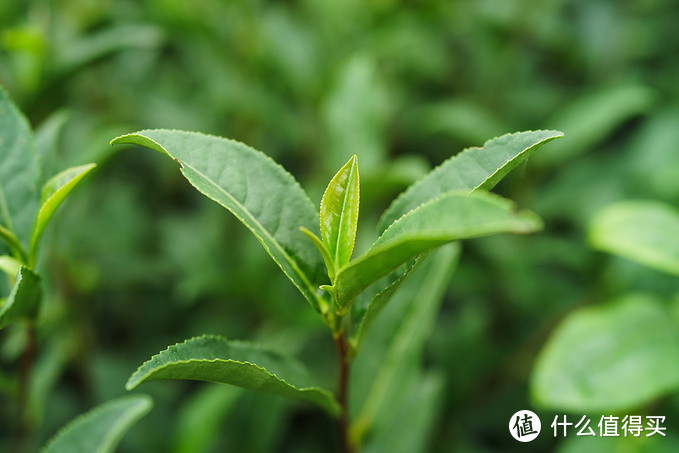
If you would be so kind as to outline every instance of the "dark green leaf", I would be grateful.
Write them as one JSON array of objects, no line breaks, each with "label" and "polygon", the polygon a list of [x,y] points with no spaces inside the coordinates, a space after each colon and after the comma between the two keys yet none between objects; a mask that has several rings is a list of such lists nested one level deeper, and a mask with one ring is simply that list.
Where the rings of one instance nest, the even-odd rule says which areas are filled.
[{"label": "dark green leaf", "polygon": [[43,450],[43,453],[113,453],[125,433],[130,427],[149,412],[153,405],[151,398],[145,395],[131,395],[106,403],[75,419],[59,432],[54,437]]},{"label": "dark green leaf", "polygon": [[314,385],[307,371],[300,363],[293,359],[263,348],[245,343],[229,341],[219,336],[200,336],[172,346],[153,357],[139,368],[128,380],[126,388],[131,390],[143,382],[165,379],[186,379],[229,384],[276,395],[299,399],[316,404],[335,416],[339,413],[339,406],[330,392]]},{"label": "dark green leaf", "polygon": [[238,142],[222,138],[197,133],[167,130],[148,130],[118,137],[111,144],[139,144],[160,152],[176,160],[180,165],[182,173],[196,189],[229,210],[249,228],[284,272],[318,312],[322,310],[323,300],[318,297],[316,290],[323,271],[321,258],[314,247],[298,229],[302,226],[313,232],[318,232],[318,214],[303,190],[291,175],[267,156]]},{"label": "dark green leaf", "polygon": [[482,147],[469,148],[452,157],[430,172],[427,176],[410,187],[397,198],[385,212],[380,222],[379,230],[383,231],[399,218],[424,203],[452,190],[471,191],[479,189],[490,190],[510,171],[524,161],[543,144],[563,136],[559,131],[528,131],[509,134],[487,141]]}]

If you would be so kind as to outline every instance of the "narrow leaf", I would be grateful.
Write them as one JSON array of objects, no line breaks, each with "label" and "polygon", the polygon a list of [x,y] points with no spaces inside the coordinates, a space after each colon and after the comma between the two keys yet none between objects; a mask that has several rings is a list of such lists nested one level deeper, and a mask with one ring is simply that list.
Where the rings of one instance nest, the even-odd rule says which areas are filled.
[{"label": "narrow leaf", "polygon": [[679,356],[679,326],[670,312],[658,301],[648,296],[636,294],[628,296],[601,306],[586,307],[573,311],[557,328],[538,357],[531,379],[531,393],[534,401],[544,407],[577,412],[602,411],[613,412],[634,409],[646,404],[666,393],[679,389],[679,362],[672,359]]},{"label": "narrow leaf", "polygon": [[52,178],[44,185],[42,193],[42,203],[33,230],[29,252],[29,264],[34,265],[37,250],[37,246],[47,224],[54,214],[57,209],[69,194],[88,173],[96,167],[95,163],[74,167],[63,171]]},{"label": "narrow leaf", "polygon": [[131,395],[108,402],[75,419],[59,432],[55,436],[42,451],[46,453],[110,453],[114,452],[121,439],[130,427],[149,412],[153,405],[151,398],[145,395]]},{"label": "narrow leaf", "polygon": [[126,387],[129,391],[143,382],[165,379],[186,379],[229,384],[276,395],[299,399],[316,404],[335,416],[339,413],[339,406],[334,397],[330,392],[312,384],[309,374],[301,364],[293,359],[263,348],[245,343],[229,341],[219,336],[200,336],[172,346],[153,357],[139,368],[128,380]]},{"label": "narrow leaf", "polygon": [[339,271],[334,286],[336,300],[340,311],[345,311],[357,295],[373,283],[409,259],[424,251],[451,241],[502,233],[528,233],[541,229],[541,221],[535,214],[528,212],[514,213],[514,205],[509,201],[488,193],[462,194],[453,192],[445,195],[416,209],[395,222],[373,245],[366,253]]},{"label": "narrow leaf", "polygon": [[359,326],[352,340],[352,350],[353,354],[357,354],[366,335],[372,325],[379,314],[391,299],[404,282],[422,261],[426,256],[424,253],[415,259],[412,264],[404,272],[399,275],[397,279],[383,289],[372,298],[364,313],[360,318]]},{"label": "narrow leaf", "polygon": [[422,204],[452,190],[471,191],[479,189],[490,190],[510,171],[524,161],[545,143],[563,136],[559,131],[526,131],[502,136],[488,141],[480,148],[476,147],[467,149],[452,157],[430,172],[427,176],[410,187],[397,198],[385,212],[380,222],[379,230],[383,231],[397,219]]},{"label": "narrow leaf", "polygon": [[28,244],[30,232],[39,203],[38,185],[40,180],[39,159],[28,122],[11,100],[4,88],[0,85],[0,225],[13,233],[26,248]]},{"label": "narrow leaf", "polygon": [[41,297],[40,277],[27,268],[22,266],[17,275],[14,284],[6,301],[0,308],[0,330],[15,321],[24,318],[34,318],[37,314]]},{"label": "narrow leaf", "polygon": [[659,270],[679,276],[679,210],[669,205],[654,201],[625,201],[610,206],[599,212],[591,222],[589,230],[589,241],[595,248],[633,260]]},{"label": "narrow leaf", "polygon": [[354,245],[358,219],[360,188],[357,159],[354,155],[338,172],[329,183],[322,198],[320,209],[320,225],[322,240],[338,269],[349,263]]},{"label": "narrow leaf", "polygon": [[[359,408],[358,415],[352,427],[353,436],[359,440],[378,423],[391,418],[401,408],[405,395],[412,391],[412,387],[420,383],[422,378],[420,367],[423,347],[434,326],[439,308],[460,254],[459,243],[444,246],[434,251],[412,272],[413,276],[404,283],[402,291],[395,296],[393,303],[386,307],[384,315],[376,321],[374,334],[366,338],[366,350],[363,355],[358,356],[354,365],[355,378],[370,376],[369,385],[364,392],[364,399],[358,404],[353,398],[351,404]],[[374,356],[382,357],[381,361],[375,366]]]},{"label": "narrow leaf", "polygon": [[27,254],[23,246],[15,235],[9,230],[0,225],[0,238],[7,244],[14,255],[22,262],[27,262]]},{"label": "narrow leaf", "polygon": [[298,229],[302,226],[313,232],[318,232],[318,216],[312,203],[292,176],[267,156],[238,142],[222,138],[189,132],[166,130],[147,130],[113,139],[112,144],[138,144],[158,151],[176,160],[180,165],[182,173],[191,184],[202,193],[229,210],[254,234],[274,260],[319,313],[324,302],[317,294],[317,286],[323,279],[323,268],[321,258],[314,247]]}]

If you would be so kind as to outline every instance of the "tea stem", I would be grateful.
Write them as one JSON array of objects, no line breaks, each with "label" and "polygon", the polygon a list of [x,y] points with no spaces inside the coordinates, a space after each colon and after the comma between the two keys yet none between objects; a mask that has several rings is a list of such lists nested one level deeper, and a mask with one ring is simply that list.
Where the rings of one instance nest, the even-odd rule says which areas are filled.
[{"label": "tea stem", "polygon": [[350,438],[349,427],[348,387],[349,383],[350,362],[347,343],[344,337],[344,333],[340,332],[339,334],[334,336],[337,348],[339,361],[338,392],[338,399],[341,409],[341,413],[337,423],[341,449],[342,453],[355,453],[356,449]]}]

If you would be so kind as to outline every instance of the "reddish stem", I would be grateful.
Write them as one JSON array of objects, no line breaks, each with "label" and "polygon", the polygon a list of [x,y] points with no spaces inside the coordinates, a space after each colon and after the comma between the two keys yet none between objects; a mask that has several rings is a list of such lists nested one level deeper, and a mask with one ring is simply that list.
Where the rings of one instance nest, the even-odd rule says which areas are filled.
[{"label": "reddish stem", "polygon": [[348,348],[342,332],[334,338],[337,347],[339,362],[338,399],[341,409],[341,413],[337,423],[339,437],[341,448],[342,453],[355,453],[356,449],[351,441],[349,433],[349,418],[348,391],[350,364],[348,356]]}]

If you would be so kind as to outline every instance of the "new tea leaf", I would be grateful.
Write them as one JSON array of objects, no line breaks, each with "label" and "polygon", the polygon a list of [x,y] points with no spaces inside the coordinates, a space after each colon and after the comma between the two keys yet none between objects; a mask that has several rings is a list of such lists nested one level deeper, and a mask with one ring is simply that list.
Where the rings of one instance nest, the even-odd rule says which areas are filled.
[{"label": "new tea leaf", "polygon": [[541,228],[541,221],[535,214],[528,212],[515,212],[513,203],[494,195],[479,192],[474,194],[449,193],[410,212],[389,227],[367,252],[339,271],[334,285],[335,297],[340,311],[346,310],[357,295],[370,285],[409,259],[424,251],[451,241],[508,232],[513,233],[529,233]]},{"label": "new tea leaf", "polygon": [[651,297],[643,295],[630,295],[605,305],[581,308],[570,314],[555,331],[538,358],[532,375],[531,390],[534,401],[544,407],[578,412],[597,411],[621,411],[640,407],[667,392],[679,388],[679,363],[671,358],[679,356],[679,327],[670,312],[659,302]]},{"label": "new tea leaf", "polygon": [[181,172],[196,189],[229,210],[254,234],[274,260],[317,311],[321,311],[322,300],[317,296],[316,290],[323,273],[322,261],[317,251],[298,229],[302,226],[313,232],[318,232],[318,216],[313,205],[295,179],[279,165],[262,153],[236,141],[197,133],[171,130],[147,130],[115,138],[111,144],[138,144],[158,151],[176,160],[180,165]]},{"label": "new tea leaf", "polygon": [[633,260],[659,270],[679,276],[679,211],[671,206],[660,202],[650,201],[625,201],[610,206],[599,212],[591,222],[589,230],[589,241],[595,248]]},{"label": "new tea leaf", "polygon": [[339,413],[339,406],[332,394],[328,391],[313,384],[310,376],[302,364],[291,358],[263,348],[245,343],[231,341],[215,336],[200,336],[172,346],[153,357],[139,368],[129,379],[125,388],[129,390],[144,382],[165,379],[186,379],[229,384],[276,395],[299,399],[316,404],[335,416]]},{"label": "new tea leaf", "polygon": [[32,318],[36,316],[39,306],[41,296],[40,277],[27,268],[22,266],[17,275],[14,284],[6,301],[0,308],[0,330],[15,321],[24,318]]},{"label": "new tea leaf", "polygon": [[452,157],[430,172],[427,176],[410,187],[397,198],[385,212],[380,222],[379,230],[383,231],[397,219],[422,204],[452,190],[471,191],[479,189],[490,190],[511,170],[526,160],[530,155],[547,142],[563,136],[562,132],[538,130],[508,134],[488,141],[480,148],[476,147],[467,149]]},{"label": "new tea leaf", "polygon": [[39,200],[38,184],[40,180],[39,159],[28,122],[12,102],[4,88],[0,87],[0,225],[13,233],[25,248],[28,244],[30,232],[38,206]]},{"label": "new tea leaf", "polygon": [[42,203],[33,230],[29,252],[29,263],[32,265],[35,261],[38,243],[47,224],[54,214],[57,209],[68,195],[78,184],[96,165],[94,163],[70,168],[56,175],[44,184],[42,195]]},{"label": "new tea leaf", "polygon": [[358,220],[360,188],[357,159],[354,155],[338,172],[329,183],[322,198],[320,209],[320,224],[322,239],[337,268],[341,268],[349,262],[353,250]]},{"label": "new tea leaf", "polygon": [[42,451],[42,453],[113,453],[123,436],[131,426],[148,413],[153,405],[151,398],[145,395],[132,395],[108,402],[75,419],[59,432],[55,436]]}]

